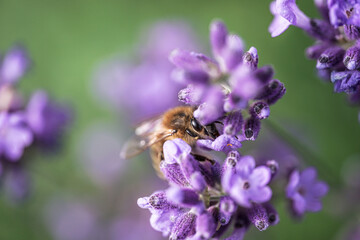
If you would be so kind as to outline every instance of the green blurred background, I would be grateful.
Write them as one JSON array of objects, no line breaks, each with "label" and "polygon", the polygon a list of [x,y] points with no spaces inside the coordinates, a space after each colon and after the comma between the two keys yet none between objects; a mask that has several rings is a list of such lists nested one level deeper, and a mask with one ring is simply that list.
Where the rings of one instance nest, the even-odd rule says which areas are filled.
[{"label": "green blurred background", "polygon": [[[77,162],[77,144],[85,129],[92,124],[104,120],[110,123],[121,124],[117,114],[101,108],[90,92],[90,83],[94,70],[101,61],[118,53],[130,53],[142,30],[155,21],[167,19],[183,19],[190,23],[204,45],[204,49],[208,49],[208,25],[213,18],[221,18],[231,31],[242,36],[248,47],[255,46],[259,53],[259,65],[272,64],[276,71],[276,77],[286,84],[287,92],[286,96],[271,108],[271,120],[286,125],[298,125],[311,140],[307,143],[340,177],[340,169],[344,161],[360,151],[360,126],[357,119],[358,109],[348,106],[344,94],[333,94],[332,85],[320,81],[315,74],[315,62],[304,58],[304,49],[314,42],[299,29],[291,28],[278,38],[272,39],[266,30],[272,19],[269,8],[270,1],[261,0],[185,1],[122,1],[66,0],[62,1],[50,0],[0,0],[0,49],[2,53],[14,43],[21,43],[28,49],[33,62],[33,67],[19,86],[28,95],[37,88],[43,88],[50,92],[54,98],[72,105],[75,113],[75,121],[71,129],[67,134],[64,153],[55,157],[42,156],[50,160],[37,159],[29,165],[33,183],[33,193],[29,200],[21,205],[10,203],[2,193],[0,200],[0,239],[52,239],[44,223],[44,207],[51,198],[62,192],[84,196],[95,194],[97,190],[89,180]],[[263,233],[245,237],[245,239],[332,239],[346,221],[332,216],[326,211],[314,214],[307,214],[303,222],[296,222],[290,219],[282,202],[278,204],[281,220],[280,224]],[[151,169],[149,162],[136,159],[131,167],[126,177],[133,179]],[[299,1],[299,6],[310,16],[318,16],[312,1]],[[136,203],[123,202],[123,205]]]}]

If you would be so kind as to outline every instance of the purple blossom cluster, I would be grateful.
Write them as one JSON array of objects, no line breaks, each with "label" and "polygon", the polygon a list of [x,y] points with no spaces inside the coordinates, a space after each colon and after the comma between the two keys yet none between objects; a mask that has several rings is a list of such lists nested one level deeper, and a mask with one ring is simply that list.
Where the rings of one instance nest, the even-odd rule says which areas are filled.
[{"label": "purple blossom cluster", "polygon": [[[194,116],[203,126],[214,123],[217,131],[221,133],[214,139],[198,139],[196,146],[191,146],[182,139],[167,140],[163,146],[163,159],[160,164],[160,169],[170,188],[154,192],[149,196],[137,199],[139,207],[150,210],[151,215],[150,222],[152,227],[172,240],[191,239],[242,239],[252,224],[261,232],[279,222],[279,217],[271,201],[273,192],[270,186],[280,166],[274,159],[258,164],[252,156],[240,154],[238,150],[244,141],[254,141],[259,134],[261,121],[270,115],[269,106],[277,102],[285,93],[285,87],[279,80],[273,79],[274,71],[271,66],[258,67],[258,56],[256,48],[252,47],[245,52],[243,42],[239,36],[228,33],[225,25],[220,21],[213,21],[210,26],[210,38],[214,59],[202,54],[179,49],[172,51],[169,58],[176,67],[172,72],[171,77],[174,81],[188,86],[178,92],[179,101],[195,107]],[[321,210],[321,198],[328,192],[328,186],[323,182],[317,180],[316,170],[311,167],[302,172],[292,168],[287,177],[286,195],[295,216],[303,216],[305,212],[313,212]],[[216,152],[224,153],[226,156],[223,162]],[[198,153],[202,154],[205,160],[199,162]]]},{"label": "purple blossom cluster", "polygon": [[[187,85],[187,87],[181,90],[178,95],[180,101],[188,105],[195,106],[194,116],[201,124],[206,125],[219,120],[223,122],[223,127],[221,136],[214,141],[208,140],[201,140],[197,143],[205,148],[226,152],[240,147],[242,141],[256,139],[260,130],[261,125],[260,121],[267,118],[270,114],[270,110],[269,106],[275,103],[285,94],[286,90],[283,83],[276,79],[273,79],[274,71],[270,65],[258,67],[258,55],[256,47],[252,47],[245,52],[243,40],[237,35],[228,33],[226,26],[220,21],[213,21],[210,26],[210,38],[214,59],[203,54],[179,49],[174,50],[168,59],[176,66],[172,73],[172,78],[175,82],[179,82]],[[247,111],[247,117],[244,119],[241,111]]]},{"label": "purple blossom cluster", "polygon": [[50,99],[45,91],[39,90],[32,94],[29,101],[26,103],[22,95],[16,88],[19,81],[25,74],[30,66],[30,60],[25,50],[21,47],[15,46],[8,51],[3,57],[0,62],[0,170],[0,174],[5,180],[5,187],[9,190],[12,197],[17,198],[22,198],[27,194],[29,185],[27,175],[23,168],[25,159],[29,158],[31,151],[35,146],[40,147],[46,150],[58,146],[62,133],[70,119],[70,112],[66,107],[54,102]]},{"label": "purple blossom cluster", "polygon": [[316,43],[308,48],[306,52],[307,57],[311,59],[317,60],[316,67],[320,77],[333,83],[335,92],[345,92],[349,97],[350,102],[356,105],[360,105],[360,42],[360,0],[314,0],[315,4],[322,16],[322,19],[316,19],[310,18],[298,8],[294,0],[276,0],[271,3],[270,9],[274,16],[274,18],[269,28],[270,34],[274,37],[282,34],[291,24],[304,30],[307,34],[316,39]]}]

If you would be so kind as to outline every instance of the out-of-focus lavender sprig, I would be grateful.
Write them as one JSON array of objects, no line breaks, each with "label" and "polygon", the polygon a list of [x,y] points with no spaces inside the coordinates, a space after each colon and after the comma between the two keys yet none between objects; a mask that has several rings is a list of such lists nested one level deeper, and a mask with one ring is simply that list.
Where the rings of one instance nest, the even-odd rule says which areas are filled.
[{"label": "out-of-focus lavender sprig", "polygon": [[186,49],[191,49],[196,48],[196,41],[194,35],[189,26],[182,22],[178,21],[167,21],[153,24],[143,35],[134,52],[132,61],[127,60],[115,59],[104,62],[99,68],[94,77],[94,93],[104,101],[112,105],[115,109],[126,113],[127,117],[134,122],[138,122],[150,117],[160,114],[173,107],[179,105],[177,98],[177,93],[184,85],[170,81],[170,73],[173,68],[171,63],[168,62],[167,57],[174,48],[179,47]]},{"label": "out-of-focus lavender sprig", "polygon": [[45,150],[53,149],[59,145],[63,133],[66,127],[70,123],[71,114],[68,108],[55,102],[50,99],[45,91],[38,91],[34,93],[28,103],[24,99],[21,93],[16,87],[20,80],[28,70],[31,62],[25,49],[19,46],[15,46],[8,51],[0,61],[0,163],[2,171],[0,175],[4,177],[5,184],[11,196],[16,199],[21,199],[27,195],[29,186],[28,175],[23,167],[25,158],[29,158],[31,150],[39,147]]},{"label": "out-of-focus lavender sprig", "polygon": [[350,103],[360,106],[360,41],[360,0],[314,0],[315,4],[324,19],[314,19],[309,17],[299,9],[294,0],[276,0],[271,3],[270,9],[274,17],[273,21],[269,27],[269,31],[273,37],[280,35],[291,25],[301,28],[309,35],[315,39],[317,42],[306,50],[306,55],[311,59],[317,60],[316,68],[317,68],[319,77],[324,79],[333,83],[335,92],[345,92],[348,96]]}]

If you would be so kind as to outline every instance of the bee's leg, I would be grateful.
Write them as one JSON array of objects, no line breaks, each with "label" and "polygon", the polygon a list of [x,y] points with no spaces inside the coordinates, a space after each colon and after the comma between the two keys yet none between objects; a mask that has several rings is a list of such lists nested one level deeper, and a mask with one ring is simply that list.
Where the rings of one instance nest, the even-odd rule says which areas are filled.
[{"label": "bee's leg", "polygon": [[196,154],[192,154],[192,155],[197,161],[202,162],[209,161],[212,165],[216,162],[215,161],[204,156]]}]

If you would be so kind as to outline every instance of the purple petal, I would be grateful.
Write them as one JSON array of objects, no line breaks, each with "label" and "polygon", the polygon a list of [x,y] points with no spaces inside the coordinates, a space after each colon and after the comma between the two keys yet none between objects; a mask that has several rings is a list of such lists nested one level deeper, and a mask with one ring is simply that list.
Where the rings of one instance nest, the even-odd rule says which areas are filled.
[{"label": "purple petal", "polygon": [[210,88],[205,97],[204,101],[205,102],[200,105],[198,109],[194,111],[194,116],[202,125],[206,125],[211,123],[215,121],[223,115],[224,111],[223,112],[224,94],[221,88],[215,86],[211,88]]},{"label": "purple petal", "polygon": [[257,69],[258,63],[258,56],[257,49],[255,47],[251,47],[243,56],[243,64],[247,64],[250,68],[254,70]]},{"label": "purple petal", "polygon": [[170,140],[166,141],[163,146],[164,157],[165,161],[169,164],[178,163],[180,163],[182,158],[183,158],[190,154],[191,150],[192,151],[190,146],[183,140],[178,138],[179,139]]},{"label": "purple petal", "polygon": [[248,195],[251,200],[257,203],[262,203],[266,202],[270,200],[272,196],[272,191],[270,187],[266,186],[267,187],[263,187],[255,189],[254,189],[250,187]]},{"label": "purple petal", "polygon": [[210,24],[210,40],[212,47],[213,53],[215,56],[219,54],[220,54],[221,50],[225,47],[228,33],[227,29],[225,25],[222,21],[216,20]]},{"label": "purple petal", "polygon": [[296,170],[295,170],[291,173],[288,184],[286,188],[286,194],[288,198],[292,198],[294,195],[296,191],[299,184],[300,179],[300,175],[298,171]]},{"label": "purple petal", "polygon": [[240,158],[240,160],[236,166],[236,170],[242,177],[246,177],[250,176],[255,167],[255,161],[253,157],[248,155],[249,156],[244,156]]},{"label": "purple petal", "polygon": [[299,216],[303,215],[306,209],[306,202],[304,198],[298,193],[296,193],[292,198],[293,201],[292,206],[296,214],[301,215]]},{"label": "purple petal", "polygon": [[265,166],[260,166],[254,169],[249,177],[249,181],[253,184],[259,187],[265,186],[266,185],[270,182],[271,178],[271,172],[269,168]]},{"label": "purple petal", "polygon": [[227,37],[226,44],[221,53],[217,58],[218,61],[223,72],[230,72],[232,71],[242,62],[243,52],[244,45],[242,40],[239,36],[235,35],[228,35]]}]

